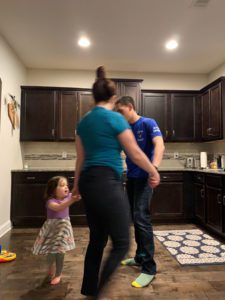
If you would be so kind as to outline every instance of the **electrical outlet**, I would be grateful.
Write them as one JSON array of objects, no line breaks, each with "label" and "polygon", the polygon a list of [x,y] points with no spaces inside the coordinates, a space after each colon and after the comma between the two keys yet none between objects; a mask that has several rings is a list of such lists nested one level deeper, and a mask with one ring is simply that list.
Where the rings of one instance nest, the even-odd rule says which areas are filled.
[{"label": "electrical outlet", "polygon": [[174,152],[174,159],[178,159],[179,157],[179,153],[178,152]]},{"label": "electrical outlet", "polygon": [[67,152],[62,152],[62,158],[65,159],[67,158]]}]

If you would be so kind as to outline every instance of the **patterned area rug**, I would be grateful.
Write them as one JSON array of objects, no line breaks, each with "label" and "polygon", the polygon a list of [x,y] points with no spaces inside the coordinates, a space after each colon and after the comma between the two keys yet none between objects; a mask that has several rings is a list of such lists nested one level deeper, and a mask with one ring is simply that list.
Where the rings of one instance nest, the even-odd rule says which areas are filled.
[{"label": "patterned area rug", "polygon": [[192,230],[178,230],[158,231],[154,231],[155,236],[166,248],[176,259],[181,265],[188,265],[221,264],[225,263],[225,245],[216,240],[209,235],[198,229]]}]

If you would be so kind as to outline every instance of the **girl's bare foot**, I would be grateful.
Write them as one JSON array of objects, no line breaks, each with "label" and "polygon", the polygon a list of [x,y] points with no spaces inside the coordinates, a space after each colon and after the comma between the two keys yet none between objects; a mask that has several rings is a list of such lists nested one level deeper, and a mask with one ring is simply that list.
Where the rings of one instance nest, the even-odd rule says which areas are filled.
[{"label": "girl's bare foot", "polygon": [[56,276],[58,277],[54,277],[51,281],[51,285],[55,285],[59,284],[61,280],[61,276]]}]

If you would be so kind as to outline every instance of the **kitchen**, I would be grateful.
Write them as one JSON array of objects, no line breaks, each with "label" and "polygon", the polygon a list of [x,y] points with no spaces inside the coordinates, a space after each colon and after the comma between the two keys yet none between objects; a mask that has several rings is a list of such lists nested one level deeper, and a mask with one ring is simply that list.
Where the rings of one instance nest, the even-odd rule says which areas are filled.
[{"label": "kitchen", "polygon": [[[68,1],[67,5],[58,1],[44,1],[42,5],[24,0],[19,2],[11,0],[6,3],[1,0],[0,25],[0,55],[1,61],[0,76],[2,84],[0,118],[1,162],[0,231],[1,243],[7,241],[7,248],[11,249],[13,242],[21,250],[18,240],[21,236],[24,240],[26,253],[31,261],[28,247],[32,245],[31,223],[24,228],[13,228],[11,244],[9,236],[11,228],[11,170],[15,174],[33,172],[41,174],[41,185],[45,180],[46,172],[73,171],[76,155],[73,141],[41,141],[21,140],[22,117],[20,120],[20,127],[13,129],[8,117],[7,104],[10,100],[9,94],[15,95],[15,99],[21,104],[21,86],[47,87],[85,90],[90,89],[94,79],[94,70],[99,64],[104,64],[111,78],[144,80],[139,83],[147,109],[151,94],[166,95],[169,106],[166,116],[168,119],[168,111],[172,111],[171,101],[173,96],[187,91],[202,95],[215,85],[220,84],[223,91],[223,81],[215,81],[219,78],[225,76],[225,64],[223,35],[224,21],[223,14],[225,1],[205,1],[205,7],[198,6],[196,1],[133,1],[125,1],[117,6],[111,3],[107,3],[112,12],[111,16],[101,14],[105,1],[97,1],[99,9],[86,1]],[[128,272],[129,280],[123,280],[115,296],[125,299],[129,297],[151,297],[169,299],[168,294],[173,292],[173,299],[185,298],[190,299],[192,294],[202,298],[211,297],[224,298],[223,279],[224,265],[203,267],[186,267],[182,269],[158,242],[156,256],[159,261],[159,275],[152,288],[139,292],[135,291],[129,287],[127,293],[122,289],[130,280],[133,272]],[[176,190],[173,199],[178,199],[177,195],[183,194],[185,200],[183,203],[187,210],[180,210],[180,202],[176,202],[178,211],[173,212],[164,219],[164,225],[156,224],[165,217],[165,212],[157,210],[163,206],[155,207],[155,217],[156,230],[177,228],[179,221],[190,221],[192,212],[190,206],[194,198],[190,196],[189,184],[184,186],[184,182],[196,169],[188,171],[185,165],[187,157],[193,157],[200,168],[200,152],[207,152],[208,164],[225,153],[225,144],[223,129],[221,137],[207,141],[202,139],[179,141],[167,140],[165,155],[160,169],[162,178],[175,173]],[[212,169],[196,173],[195,191],[201,195],[203,189],[211,195],[216,189],[219,195],[223,195],[224,178],[222,172]],[[81,50],[76,46],[76,42],[70,41],[74,49],[71,56],[62,50],[69,47],[66,34],[61,31],[66,30],[69,39],[77,39],[76,26],[80,30],[84,27],[90,34],[98,53],[95,61],[90,49]],[[37,286],[41,278],[29,279],[29,287],[23,287],[23,292],[13,281],[11,270],[7,270],[8,282],[13,282],[12,288],[21,296]],[[167,52],[163,49],[165,40],[177,32],[180,45],[175,52]],[[81,257],[87,240],[85,228],[80,228],[77,244],[82,244],[76,251]],[[167,182],[167,178],[162,179],[162,184],[155,196],[161,199],[160,193],[167,195],[171,190],[171,182]],[[77,271],[76,263],[79,257],[70,258],[74,266],[67,266],[65,273],[73,277]],[[202,175],[218,175],[216,185],[205,184],[206,176],[202,180]],[[190,127],[191,121],[186,121],[187,113],[181,109],[176,112],[182,114],[186,127]],[[5,288],[5,299],[14,298],[9,286]],[[79,297],[79,285],[72,287],[74,299]],[[108,38],[103,30],[104,26],[113,42],[113,46],[108,40],[103,44],[102,39]],[[182,126],[181,117],[176,124],[177,131]],[[19,116],[23,108],[22,105],[16,110]],[[23,277],[31,278],[31,274],[27,271]],[[66,289],[64,285],[60,291],[64,296]],[[216,217],[212,216],[217,229],[221,224],[216,224]],[[195,115],[195,122],[201,119],[200,115]],[[170,224],[177,218],[175,228]],[[79,260],[80,274],[82,271],[82,264]],[[194,273],[185,274],[187,268]],[[180,277],[180,281],[175,276],[176,271]],[[195,294],[196,286],[199,290],[199,294]],[[166,134],[167,127],[162,122]],[[189,228],[195,225],[188,223]],[[36,276],[40,275],[35,268]],[[124,19],[130,20],[128,25]],[[170,131],[170,139],[174,133]],[[34,214],[30,217],[35,221]],[[96,23],[92,20],[102,20]],[[41,189],[36,188],[36,194]],[[50,54],[43,51],[49,50]]]}]

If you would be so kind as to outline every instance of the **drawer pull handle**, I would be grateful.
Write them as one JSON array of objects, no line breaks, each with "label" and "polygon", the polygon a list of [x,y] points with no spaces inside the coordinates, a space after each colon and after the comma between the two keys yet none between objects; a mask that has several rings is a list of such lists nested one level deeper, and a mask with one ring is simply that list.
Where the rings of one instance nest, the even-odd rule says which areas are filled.
[{"label": "drawer pull handle", "polygon": [[169,177],[165,176],[162,176],[163,179],[167,179]]},{"label": "drawer pull handle", "polygon": [[204,198],[205,197],[205,193],[204,189],[201,189],[201,193],[200,191],[201,195],[201,197]]},{"label": "drawer pull handle", "polygon": [[34,180],[36,178],[34,177],[28,176],[30,177],[26,177],[26,179],[30,180]]},{"label": "drawer pull handle", "polygon": [[218,204],[222,204],[221,197],[221,195],[219,193],[217,196],[217,202]]},{"label": "drawer pull handle", "polygon": [[223,204],[225,207],[225,196],[223,196]]},{"label": "drawer pull handle", "polygon": [[75,177],[74,176],[70,176],[70,177],[67,178],[69,179],[74,179]]}]

